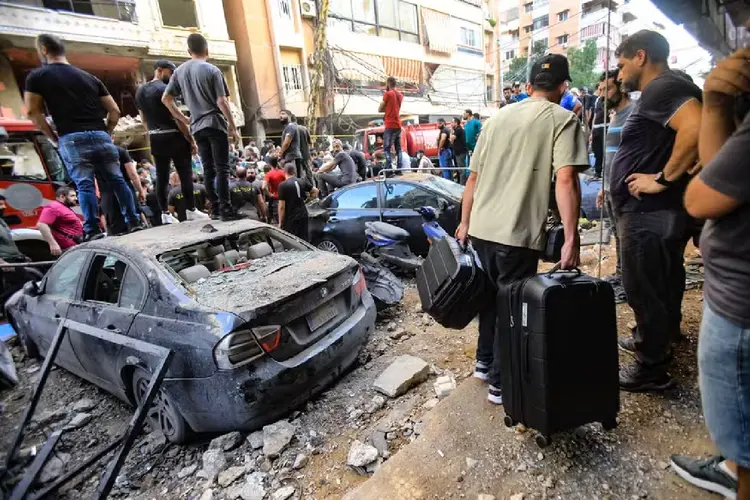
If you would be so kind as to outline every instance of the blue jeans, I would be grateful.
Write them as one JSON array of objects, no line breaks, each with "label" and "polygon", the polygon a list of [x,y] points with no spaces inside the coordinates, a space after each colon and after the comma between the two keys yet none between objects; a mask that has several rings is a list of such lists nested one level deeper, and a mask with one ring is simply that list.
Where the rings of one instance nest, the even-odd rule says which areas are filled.
[{"label": "blue jeans", "polygon": [[744,468],[750,468],[750,328],[742,328],[715,312],[708,303],[704,301],[703,316],[699,338],[698,354],[699,372],[699,382],[704,416],[709,432],[721,455]]},{"label": "blue jeans", "polygon": [[98,179],[100,190],[110,190],[116,197],[123,212],[123,218],[129,223],[137,223],[138,217],[132,192],[127,185],[122,175],[119,162],[119,154],[109,135],[103,131],[86,131],[67,134],[59,138],[59,150],[68,173],[76,186],[81,208],[85,219],[84,224],[85,233],[99,232],[98,205],[96,195],[94,178]]},{"label": "blue jeans", "polygon": [[[443,149],[439,154],[439,167],[452,167],[452,155],[450,149]],[[442,169],[442,177],[451,181],[452,177],[452,170]]]},{"label": "blue jeans", "polygon": [[400,164],[402,163],[401,159],[401,128],[396,129],[385,129],[383,139],[384,152],[386,159],[386,169],[392,169],[391,150],[391,146],[395,146],[396,162],[397,168],[402,169],[406,167]]}]

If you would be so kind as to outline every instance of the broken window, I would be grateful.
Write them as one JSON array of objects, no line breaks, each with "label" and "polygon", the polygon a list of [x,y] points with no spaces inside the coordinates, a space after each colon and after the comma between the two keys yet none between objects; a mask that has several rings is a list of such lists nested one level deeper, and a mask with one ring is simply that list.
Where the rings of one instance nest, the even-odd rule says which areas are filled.
[{"label": "broken window", "polygon": [[119,305],[124,308],[135,309],[139,308],[145,296],[145,286],[137,272],[123,261],[111,255],[97,254],[93,261],[85,287],[83,299],[89,301],[99,302]]},{"label": "broken window", "polygon": [[46,295],[59,297],[65,299],[74,299],[77,289],[78,278],[82,273],[83,265],[89,253],[82,251],[76,252],[67,252],[60,257],[47,276],[44,291]]},{"label": "broken window", "polygon": [[56,10],[73,12],[79,14],[84,14],[130,22],[136,22],[135,11],[135,0],[43,0],[42,4],[46,8]]},{"label": "broken window", "polygon": [[191,27],[198,27],[197,19],[194,0],[158,0],[162,19],[162,24],[165,26],[190,28]]},{"label": "broken window", "polygon": [[0,146],[0,176],[7,177],[20,180],[47,180],[47,175],[40,157],[33,142],[27,139],[22,139],[15,141],[6,143]]}]

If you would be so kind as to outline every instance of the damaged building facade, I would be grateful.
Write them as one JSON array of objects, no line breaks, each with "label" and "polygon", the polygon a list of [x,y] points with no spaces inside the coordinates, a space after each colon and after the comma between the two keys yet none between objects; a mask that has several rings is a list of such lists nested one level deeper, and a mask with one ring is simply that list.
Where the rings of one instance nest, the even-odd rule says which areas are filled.
[{"label": "damaged building facade", "polygon": [[123,117],[117,129],[117,140],[134,149],[145,146],[146,138],[139,120],[134,98],[139,84],[152,78],[154,61],[167,58],[178,64],[188,59],[186,38],[193,32],[199,32],[208,38],[211,62],[221,69],[227,82],[238,125],[243,123],[236,70],[237,55],[234,42],[229,37],[224,11],[216,0],[0,0],[0,118],[22,118],[26,115],[22,95],[26,75],[40,64],[34,45],[35,37],[42,33],[56,34],[66,42],[68,59],[73,64],[99,77],[107,87],[120,107]]}]

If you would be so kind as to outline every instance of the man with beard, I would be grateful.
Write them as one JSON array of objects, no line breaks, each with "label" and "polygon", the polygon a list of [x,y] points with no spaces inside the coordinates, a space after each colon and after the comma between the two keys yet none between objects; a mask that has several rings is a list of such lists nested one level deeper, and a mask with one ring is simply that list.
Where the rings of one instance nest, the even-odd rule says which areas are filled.
[{"label": "man with beard", "polygon": [[610,221],[610,227],[615,237],[617,260],[615,274],[604,279],[613,286],[616,300],[619,304],[625,301],[625,293],[622,284],[621,257],[620,240],[618,236],[616,225],[616,216],[612,206],[610,190],[611,167],[613,160],[621,142],[622,130],[635,105],[627,94],[621,91],[619,83],[619,69],[608,71],[606,75],[607,108],[615,112],[607,129],[605,155],[606,160],[603,175],[602,189],[597,195],[597,207],[605,208]]},{"label": "man with beard", "polygon": [[297,169],[298,175],[301,175],[302,165],[302,154],[300,148],[300,133],[297,125],[294,119],[294,114],[287,110],[281,110],[279,120],[284,128],[282,135],[282,144],[278,159],[283,159],[285,163],[294,163]]},{"label": "man with beard", "polygon": [[386,168],[389,169],[393,168],[391,161],[391,147],[393,146],[395,150],[396,160],[396,169],[403,169],[407,168],[408,164],[402,166],[401,151],[402,153],[401,136],[401,129],[400,110],[403,100],[403,94],[396,89],[397,80],[392,76],[387,78],[386,83],[386,90],[383,95],[383,99],[379,106],[378,111],[384,113],[384,124],[383,147],[386,159]]},{"label": "man with beard", "polygon": [[611,166],[610,188],[621,247],[623,283],[629,304],[634,312],[637,325],[633,338],[619,338],[621,348],[635,353],[635,362],[620,370],[620,386],[622,390],[636,392],[665,390],[673,385],[668,369],[672,358],[671,343],[680,336],[681,306],[685,285],[684,250],[692,230],[691,220],[683,205],[683,196],[688,180],[687,171],[695,165],[698,155],[698,140],[701,117],[701,90],[696,86],[668,68],[669,44],[661,34],[647,29],[629,36],[616,50],[620,78],[625,92],[638,90],[642,93],[622,131],[622,139]]},{"label": "man with beard", "polygon": [[179,222],[169,214],[167,200],[169,188],[168,182],[172,162],[181,180],[181,185],[186,187],[185,196],[186,213],[188,220],[207,219],[208,216],[196,208],[195,201],[192,195],[192,175],[191,158],[197,151],[197,145],[187,124],[182,121],[176,121],[161,100],[176,66],[168,60],[158,60],[154,66],[154,76],[152,80],[140,86],[135,97],[137,107],[148,132],[150,142],[151,152],[156,164],[156,193],[161,213],[160,219],[162,224]]},{"label": "man with beard", "polygon": [[[343,147],[342,142],[338,139],[334,139],[333,146],[334,158],[320,168],[317,175],[322,184],[321,185],[323,196],[326,196],[335,189],[354,183],[357,176],[356,167],[353,159],[347,152],[343,151]],[[334,169],[337,165],[340,170],[339,174],[327,173]]]},{"label": "man with beard", "polygon": [[72,209],[78,202],[76,191],[72,188],[66,186],[56,189],[56,200],[45,206],[40,215],[36,226],[49,246],[50,252],[53,256],[57,257],[64,251],[74,246],[82,241],[84,232],[82,223]]},{"label": "man with beard", "polygon": [[254,171],[248,177],[248,170],[244,167],[237,167],[235,174],[237,179],[230,184],[230,195],[233,205],[237,211],[255,220],[266,220],[265,200],[259,189],[254,186],[255,176]]}]

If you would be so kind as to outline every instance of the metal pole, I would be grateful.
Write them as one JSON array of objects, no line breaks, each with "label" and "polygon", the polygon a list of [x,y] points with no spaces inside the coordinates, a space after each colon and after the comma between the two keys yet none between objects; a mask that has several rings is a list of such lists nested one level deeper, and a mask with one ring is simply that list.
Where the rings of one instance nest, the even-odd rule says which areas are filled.
[{"label": "metal pole", "polygon": [[[609,88],[609,78],[608,78],[611,35],[611,24],[612,0],[608,0],[607,31],[606,49],[604,62],[605,82],[604,105],[604,133],[602,139],[602,150],[603,154],[602,161],[602,191],[604,188],[605,171],[607,167],[606,156],[606,145],[608,129],[607,125],[608,111],[608,106],[607,99]],[[602,245],[604,214],[607,200],[603,198],[603,205],[600,212],[599,231],[599,248],[597,278],[601,279],[602,269],[602,255],[603,243]],[[603,193],[606,197],[606,192]]]}]

